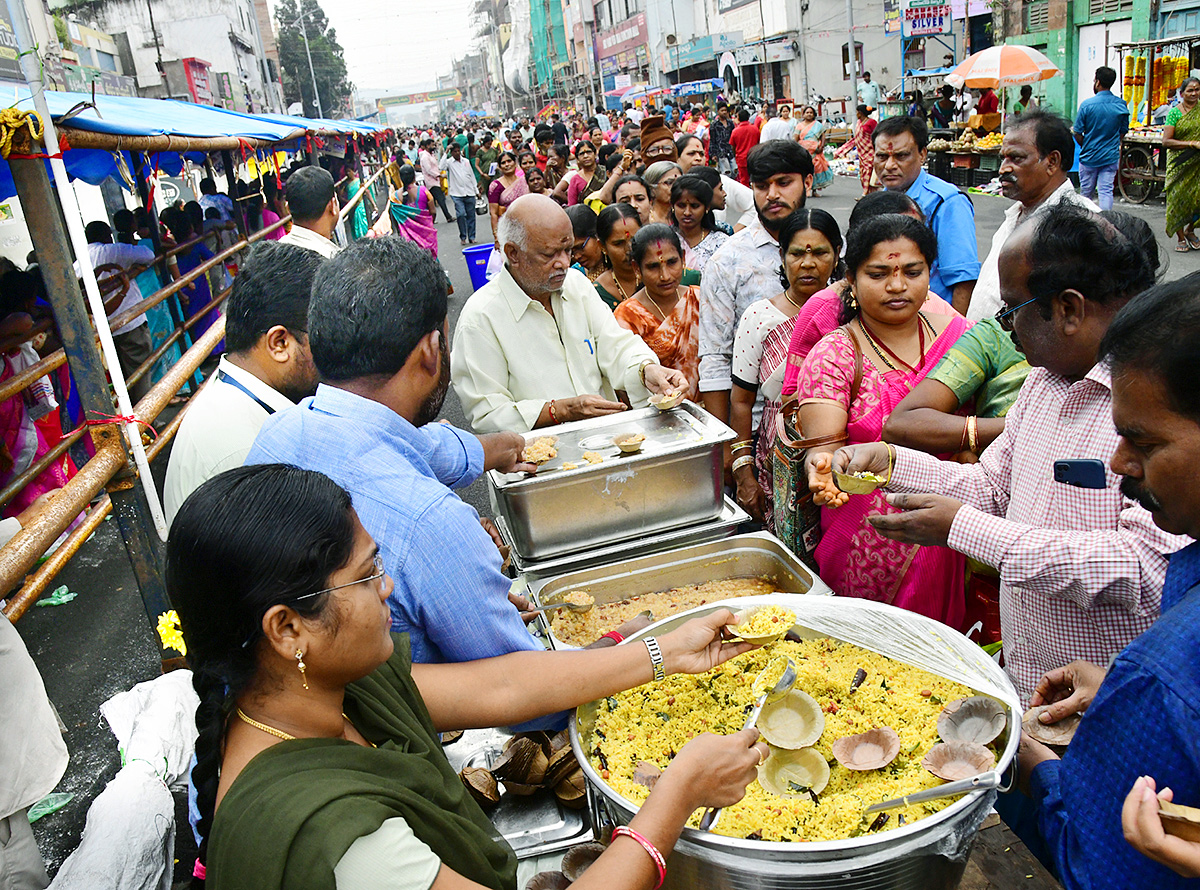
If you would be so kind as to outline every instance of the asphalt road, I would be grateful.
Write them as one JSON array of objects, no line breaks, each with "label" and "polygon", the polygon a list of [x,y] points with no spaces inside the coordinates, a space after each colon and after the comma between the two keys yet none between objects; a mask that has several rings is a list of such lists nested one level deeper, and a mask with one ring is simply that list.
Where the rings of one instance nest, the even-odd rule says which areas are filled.
[{"label": "asphalt road", "polygon": [[[76,796],[65,808],[38,821],[34,830],[52,875],[80,839],[88,805],[120,767],[114,738],[99,715],[99,706],[110,696],[157,675],[159,666],[151,631],[114,522],[104,522],[60,576],[59,582],[78,594],[76,600],[57,607],[32,609],[17,625],[41,671],[50,697],[68,729],[65,736],[72,761],[58,789]],[[440,222],[441,259],[456,290],[448,303],[451,331],[472,289],[454,223]],[[1165,277],[1174,279],[1200,269],[1200,253],[1178,254],[1171,252],[1175,244],[1162,233],[1164,212],[1161,202],[1140,206],[1118,203],[1117,207],[1145,218],[1159,236],[1166,260]],[[980,256],[985,255],[1009,201],[1004,198],[974,195]],[[812,199],[813,205],[829,210],[844,226],[859,190],[857,179],[838,178],[821,196]],[[185,822],[177,836],[177,880],[189,873],[193,854]],[[492,513],[482,479],[461,493],[483,516]],[[442,416],[456,425],[466,426],[459,401],[451,388]],[[487,217],[477,218],[479,238],[487,239]],[[155,473],[161,485],[166,457],[156,462]]]}]

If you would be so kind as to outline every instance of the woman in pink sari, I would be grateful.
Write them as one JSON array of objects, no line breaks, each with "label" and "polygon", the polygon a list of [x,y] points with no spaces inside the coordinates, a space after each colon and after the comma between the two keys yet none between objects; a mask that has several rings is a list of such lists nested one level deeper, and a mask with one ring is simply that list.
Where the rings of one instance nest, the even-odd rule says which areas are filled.
[{"label": "woman in pink sari", "polygon": [[[436,228],[436,208],[431,200],[428,190],[415,184],[415,172],[412,166],[405,164],[394,176],[389,168],[389,175],[393,180],[394,189],[389,199],[389,214],[397,234],[413,242],[437,257],[438,251],[438,242]],[[394,184],[398,177],[399,185]]]},{"label": "woman in pink sari", "polygon": [[[851,288],[841,327],[824,337],[810,352],[801,369],[797,392],[804,437],[840,436],[848,445],[879,441],[885,420],[902,398],[932,369],[968,326],[962,318],[927,314],[921,310],[927,297],[929,268],[936,258],[936,239],[928,228],[906,216],[891,215],[875,218],[849,233],[845,259]],[[868,518],[895,510],[878,490],[866,495],[846,495],[835,486],[830,471],[833,446],[809,450],[805,465],[815,502],[822,505],[821,538],[815,553],[820,575],[837,594],[889,603],[933,618],[958,629],[964,618],[964,557],[950,549],[900,543],[879,535]]]}]

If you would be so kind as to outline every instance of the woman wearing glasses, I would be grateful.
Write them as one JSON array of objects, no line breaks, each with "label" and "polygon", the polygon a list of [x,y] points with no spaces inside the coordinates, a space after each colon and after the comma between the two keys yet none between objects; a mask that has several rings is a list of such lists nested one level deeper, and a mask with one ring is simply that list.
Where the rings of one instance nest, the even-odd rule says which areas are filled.
[{"label": "woman wearing glasses", "polygon": [[[845,260],[849,290],[841,315],[842,326],[821,339],[804,360],[797,385],[801,428],[806,438],[837,437],[846,445],[878,441],[888,415],[937,363],[968,326],[959,316],[936,315],[922,311],[928,295],[929,269],[936,258],[937,242],[930,229],[908,216],[883,215],[849,230]],[[958,627],[964,616],[964,557],[947,548],[905,544],[882,537],[867,520],[869,516],[895,511],[880,491],[851,497],[836,488],[829,469],[837,444],[808,450],[805,467],[815,502],[821,505],[821,539],[815,553],[820,575],[836,593],[890,603]]]},{"label": "woman wearing glasses", "polygon": [[[212,890],[299,888],[446,890],[481,887],[516,890],[516,860],[448,763],[436,735],[443,730],[508,725],[564,709],[678,672],[701,672],[753,647],[722,639],[722,625],[734,617],[725,609],[687,624],[656,641],[574,652],[529,652],[458,664],[411,664],[407,636],[391,634],[387,600],[393,584],[379,564],[378,548],[358,520],[347,493],[322,474],[277,464],[235,468],[208,481],[187,499],[174,520],[167,549],[167,584],[180,618],[198,696],[195,783],[203,840],[195,875]],[[754,729],[724,736],[702,735],[682,747],[633,821],[577,883],[580,888],[650,888],[661,883],[665,860],[691,812],[702,806],[728,806],[740,799],[768,750]]]}]

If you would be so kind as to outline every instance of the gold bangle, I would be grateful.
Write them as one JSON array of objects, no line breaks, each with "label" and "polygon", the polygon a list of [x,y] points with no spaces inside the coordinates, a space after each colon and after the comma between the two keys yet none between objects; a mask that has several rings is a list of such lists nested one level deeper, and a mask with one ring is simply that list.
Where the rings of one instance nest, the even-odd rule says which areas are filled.
[{"label": "gold bangle", "polygon": [[738,471],[741,467],[755,464],[754,463],[754,457],[746,455],[738,458],[733,461],[731,471],[734,472]]},{"label": "gold bangle", "polygon": [[731,453],[736,452],[740,450],[751,449],[753,448],[753,444],[749,439],[744,441],[735,443],[731,446]]},{"label": "gold bangle", "polygon": [[894,446],[889,443],[885,443],[888,450],[889,460],[887,475],[884,485],[890,483],[893,473],[895,464],[896,454]]},{"label": "gold bangle", "polygon": [[978,433],[977,416],[970,416],[968,420],[969,444],[969,448],[972,453],[978,454]]},{"label": "gold bangle", "polygon": [[646,368],[651,365],[655,364],[655,361],[647,360],[642,363],[639,367],[639,378],[642,385],[644,388],[646,386],[645,375]]}]

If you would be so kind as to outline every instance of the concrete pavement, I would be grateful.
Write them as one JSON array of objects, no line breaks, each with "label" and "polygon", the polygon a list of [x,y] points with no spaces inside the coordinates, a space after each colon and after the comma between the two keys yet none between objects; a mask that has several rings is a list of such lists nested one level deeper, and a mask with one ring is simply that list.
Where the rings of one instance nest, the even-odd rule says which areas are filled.
[{"label": "concrete pavement", "polygon": [[[59,582],[80,593],[76,600],[58,607],[33,609],[17,625],[43,675],[49,693],[67,727],[66,739],[72,762],[58,790],[76,793],[71,805],[37,822],[34,830],[52,875],[79,840],[88,805],[120,766],[115,741],[99,714],[99,704],[115,693],[158,674],[158,662],[151,632],[114,522],[105,522],[60,576]],[[438,223],[442,261],[456,290],[449,302],[450,333],[472,289],[453,221]],[[1159,237],[1166,261],[1165,277],[1176,278],[1200,269],[1200,253],[1175,254],[1174,242],[1163,233],[1164,210],[1161,202],[1138,206],[1118,202],[1116,207],[1146,219]],[[823,194],[812,199],[812,205],[828,210],[844,226],[859,191],[857,179],[840,177]],[[991,238],[1010,202],[1002,198],[973,194],[981,257],[990,249]],[[177,881],[189,874],[193,849],[185,826],[177,836]],[[481,479],[460,494],[483,515],[491,515],[485,484]],[[442,416],[456,425],[466,426],[460,405],[451,388]],[[487,217],[477,218],[480,240],[489,237]],[[166,457],[156,462],[155,473],[161,483]]]}]

